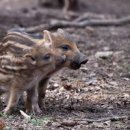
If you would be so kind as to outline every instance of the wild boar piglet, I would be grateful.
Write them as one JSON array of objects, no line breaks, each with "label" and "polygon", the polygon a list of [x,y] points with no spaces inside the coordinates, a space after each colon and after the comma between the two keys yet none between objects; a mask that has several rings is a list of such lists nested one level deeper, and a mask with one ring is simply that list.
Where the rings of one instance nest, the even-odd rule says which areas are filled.
[{"label": "wild boar piglet", "polygon": [[30,96],[32,97],[30,101],[32,105],[32,111],[36,112],[40,112],[41,111],[38,105],[38,85],[41,79],[45,79],[43,78],[51,74],[55,69],[56,63],[61,64],[65,61],[65,57],[60,55],[58,55],[53,51],[52,47],[52,43],[45,42],[44,44],[36,44],[33,46],[32,46],[26,50],[23,50],[23,54],[17,55],[17,56],[13,54],[13,52],[8,51],[8,47],[9,47],[9,49],[12,44],[7,43],[9,44],[7,46],[3,46],[7,49],[1,51],[0,60],[0,94],[6,93],[7,92],[9,96],[8,100],[7,107],[3,110],[5,114],[7,114],[11,112],[12,108],[14,108],[23,92],[26,91],[30,92]]}]

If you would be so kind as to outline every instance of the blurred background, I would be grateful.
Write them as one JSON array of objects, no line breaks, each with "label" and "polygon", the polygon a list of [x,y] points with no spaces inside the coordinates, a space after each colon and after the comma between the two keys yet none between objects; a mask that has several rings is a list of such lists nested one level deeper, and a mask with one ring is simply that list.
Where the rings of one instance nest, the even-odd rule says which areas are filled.
[{"label": "blurred background", "polygon": [[129,14],[130,10],[129,8],[130,6],[130,1],[128,0],[126,0],[122,2],[122,0],[75,0],[28,0],[24,1],[18,0],[0,0],[0,28],[3,24],[3,26],[13,26],[11,27],[18,26],[25,27],[39,24],[43,23],[47,21],[52,18],[55,18],[72,20],[77,17],[83,14],[84,13],[92,13],[117,16],[117,17],[122,16]]},{"label": "blurred background", "polygon": [[[35,120],[27,124],[20,115],[11,118],[1,117],[7,123],[10,128],[15,129],[19,127],[21,128],[42,130],[44,125],[44,130],[117,130],[130,130],[130,58],[130,0],[0,0],[0,39],[4,36],[9,29],[14,28],[22,28],[29,33],[40,33],[45,29],[52,31],[50,32],[56,31],[58,27],[64,28],[64,30],[70,33],[81,52],[83,52],[89,60],[87,64],[83,65],[80,69],[75,71],[67,69],[65,69],[57,74],[50,80],[45,102],[46,109],[43,108],[43,113],[39,116],[34,116]],[[49,116],[49,118],[44,118],[45,116]]]}]

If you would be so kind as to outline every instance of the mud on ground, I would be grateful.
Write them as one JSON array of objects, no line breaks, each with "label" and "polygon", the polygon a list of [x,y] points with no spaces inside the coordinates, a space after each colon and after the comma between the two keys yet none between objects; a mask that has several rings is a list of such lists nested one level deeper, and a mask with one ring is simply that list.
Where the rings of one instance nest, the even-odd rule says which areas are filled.
[{"label": "mud on ground", "polygon": [[[130,25],[124,25],[126,26],[113,27],[115,26],[105,27],[98,27],[74,28],[66,28],[65,30],[71,33],[76,41],[79,48],[89,59],[88,63],[80,68],[81,69],[76,71],[65,69],[53,76],[49,84],[46,95],[45,104],[42,115],[38,116],[32,115],[32,119],[28,121],[25,120],[19,112],[20,107],[15,111],[17,112],[7,117],[2,115],[1,114],[0,120],[3,120],[6,124],[7,127],[13,130],[26,128],[24,129],[38,130],[42,129],[47,130],[111,130],[130,130],[130,63]],[[40,7],[37,3],[32,0],[24,1],[19,3],[20,0],[5,1],[1,0],[0,5],[0,24],[1,32],[5,29],[18,26],[23,27],[27,27],[37,25],[48,22],[50,19],[55,18],[57,13],[60,15],[57,15],[58,19],[65,19],[63,13],[60,8],[49,8],[46,13],[46,8]],[[99,15],[103,15],[106,17],[121,17],[129,15],[130,9],[130,0],[121,1],[123,0],[90,0],[81,0],[79,10],[82,15],[85,11],[86,12]],[[53,12],[52,14],[48,12]],[[12,2],[15,1],[15,4]]]}]

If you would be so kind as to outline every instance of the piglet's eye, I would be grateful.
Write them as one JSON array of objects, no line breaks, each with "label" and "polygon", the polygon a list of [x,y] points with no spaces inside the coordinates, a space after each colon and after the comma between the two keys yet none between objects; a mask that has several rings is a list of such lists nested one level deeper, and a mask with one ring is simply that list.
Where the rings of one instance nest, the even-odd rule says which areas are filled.
[{"label": "piglet's eye", "polygon": [[70,49],[68,45],[64,45],[61,47],[64,51],[68,51]]},{"label": "piglet's eye", "polygon": [[49,54],[47,54],[43,56],[44,61],[45,60],[49,60],[51,57],[51,55]]}]

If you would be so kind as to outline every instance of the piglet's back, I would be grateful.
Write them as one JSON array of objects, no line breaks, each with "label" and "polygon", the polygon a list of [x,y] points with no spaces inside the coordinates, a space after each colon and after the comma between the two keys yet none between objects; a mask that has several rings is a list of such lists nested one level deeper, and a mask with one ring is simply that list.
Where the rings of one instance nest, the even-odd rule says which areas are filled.
[{"label": "piglet's back", "polygon": [[4,72],[9,73],[14,72],[28,69],[31,66],[27,66],[29,65],[26,57],[23,57],[27,54],[28,54],[34,45],[36,45],[34,41],[26,35],[20,34],[22,33],[14,32],[9,32],[3,39],[0,43],[0,69],[4,71],[1,72]]},{"label": "piglet's back", "polygon": [[32,46],[35,46],[35,41],[30,37],[27,35],[17,32],[9,32],[3,39],[0,44],[0,54],[4,54],[6,53],[10,54],[11,53],[15,56],[21,56],[26,53],[29,49],[31,49]]}]

